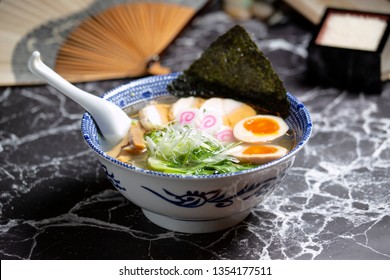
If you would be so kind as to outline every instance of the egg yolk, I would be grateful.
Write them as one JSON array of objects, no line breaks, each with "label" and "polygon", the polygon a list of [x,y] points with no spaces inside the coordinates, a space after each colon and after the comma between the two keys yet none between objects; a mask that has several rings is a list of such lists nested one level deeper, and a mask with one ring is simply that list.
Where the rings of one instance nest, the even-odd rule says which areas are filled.
[{"label": "egg yolk", "polygon": [[280,128],[279,124],[275,120],[268,118],[254,118],[246,121],[245,121],[243,125],[245,129],[255,134],[261,135],[268,134],[272,134],[277,132]]},{"label": "egg yolk", "polygon": [[248,155],[263,154],[271,154],[277,152],[278,150],[277,148],[268,146],[251,146],[247,148],[241,153]]}]

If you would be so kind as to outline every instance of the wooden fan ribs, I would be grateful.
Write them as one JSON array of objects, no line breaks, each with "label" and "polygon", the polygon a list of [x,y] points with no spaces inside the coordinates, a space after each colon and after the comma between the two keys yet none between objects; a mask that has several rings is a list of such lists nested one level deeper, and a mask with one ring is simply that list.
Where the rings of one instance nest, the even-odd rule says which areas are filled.
[{"label": "wooden fan ribs", "polygon": [[80,75],[87,80],[106,78],[119,78],[131,76],[139,76],[148,74],[148,63],[152,57],[160,54],[173,40],[195,14],[195,9],[182,5],[166,3],[128,3],[114,6],[86,20],[72,32],[59,51],[56,63],[56,71],[69,80],[80,80]]}]

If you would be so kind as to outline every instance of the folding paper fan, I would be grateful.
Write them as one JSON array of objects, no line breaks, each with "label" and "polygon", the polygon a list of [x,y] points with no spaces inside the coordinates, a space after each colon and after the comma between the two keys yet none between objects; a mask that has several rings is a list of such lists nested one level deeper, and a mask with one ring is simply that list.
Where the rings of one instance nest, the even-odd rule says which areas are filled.
[{"label": "folding paper fan", "polygon": [[136,77],[144,75],[165,73],[170,70],[160,66],[158,59],[160,55],[201,8],[206,4],[207,0],[100,0],[2,0],[0,4],[0,85],[15,85],[40,83],[42,82],[28,71],[27,66],[28,58],[34,50],[39,50],[45,63],[72,82],[76,82],[128,77]]}]

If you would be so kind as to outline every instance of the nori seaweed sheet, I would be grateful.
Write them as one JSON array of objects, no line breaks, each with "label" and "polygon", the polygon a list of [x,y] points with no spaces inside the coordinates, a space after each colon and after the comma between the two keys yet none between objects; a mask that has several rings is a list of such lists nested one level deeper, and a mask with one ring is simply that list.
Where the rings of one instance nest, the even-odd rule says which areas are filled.
[{"label": "nori seaweed sheet", "polygon": [[263,113],[278,115],[284,118],[288,117],[290,105],[287,99],[286,91],[282,82],[269,61],[259,49],[250,36],[243,27],[237,25],[222,35],[205,50],[199,59],[195,60],[190,67],[169,84],[167,88],[171,94],[179,97],[194,96],[207,98],[216,97],[232,98],[244,102],[251,104],[257,110]]}]

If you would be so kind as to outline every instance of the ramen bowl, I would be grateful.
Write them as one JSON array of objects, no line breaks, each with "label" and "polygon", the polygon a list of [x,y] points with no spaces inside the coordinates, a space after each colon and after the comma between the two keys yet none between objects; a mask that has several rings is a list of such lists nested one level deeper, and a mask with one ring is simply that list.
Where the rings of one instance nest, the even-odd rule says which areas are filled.
[{"label": "ramen bowl", "polygon": [[[141,208],[145,216],[156,225],[169,230],[188,233],[202,233],[218,231],[232,227],[244,220],[255,206],[262,202],[279,186],[291,167],[297,154],[306,144],[311,134],[312,126],[310,116],[305,106],[292,95],[288,93],[288,99],[291,105],[290,113],[286,121],[294,133],[295,145],[289,153],[281,158],[248,170],[233,173],[209,175],[186,175],[170,174],[144,169],[121,162],[107,155],[105,144],[91,115],[87,111],[83,116],[81,124],[82,134],[86,142],[96,155],[108,179],[119,192],[130,201]],[[179,73],[174,73],[166,75],[149,77],[130,82],[107,93],[102,97],[126,110],[139,110],[152,100],[166,100],[174,98],[166,91],[166,87]]]}]

